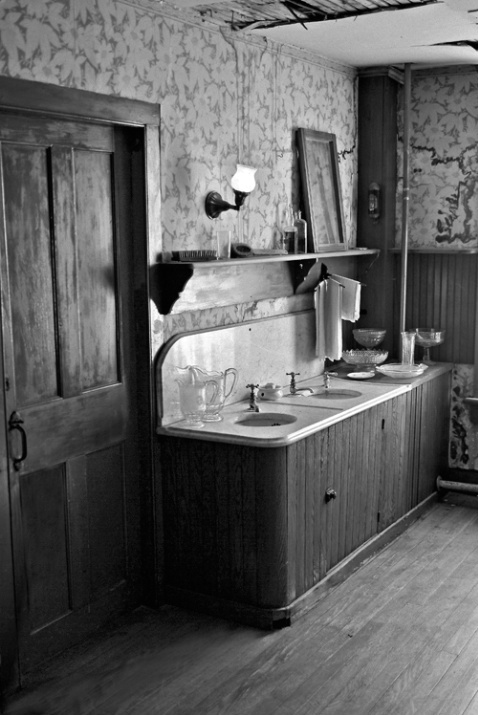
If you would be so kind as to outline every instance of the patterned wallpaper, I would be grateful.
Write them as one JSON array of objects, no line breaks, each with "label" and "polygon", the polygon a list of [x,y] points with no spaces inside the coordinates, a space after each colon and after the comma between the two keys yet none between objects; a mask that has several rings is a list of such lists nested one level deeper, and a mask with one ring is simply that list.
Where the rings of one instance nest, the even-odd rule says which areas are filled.
[{"label": "patterned wallpaper", "polygon": [[[411,86],[410,170],[409,247],[414,248],[428,248],[458,251],[478,247],[478,74],[475,67],[457,67],[438,70],[413,72]],[[478,470],[478,430],[471,420],[464,398],[473,394],[473,365],[455,365],[452,374],[452,386],[449,463],[452,468]],[[397,226],[397,245],[400,245],[401,227]],[[399,146],[400,174],[402,163],[402,147]],[[400,184],[397,199],[402,198]],[[396,213],[400,221],[401,209]]]},{"label": "patterned wallpaper", "polygon": [[[478,74],[475,67],[467,67],[425,72],[412,72],[410,146],[410,189],[409,242],[410,248],[425,247],[459,250],[478,247]],[[397,232],[397,246],[400,242],[401,230],[399,224]],[[399,162],[402,167],[402,146],[399,150]],[[401,185],[397,197],[401,200]],[[401,220],[401,211],[397,211],[397,217]]]},{"label": "patterned wallpaper", "polygon": [[[357,106],[355,74],[352,70],[305,57],[267,41],[238,39],[238,35],[180,21],[175,13],[150,9],[150,3],[103,0],[2,0],[0,7],[0,74],[158,103],[161,107],[161,140],[162,246],[151,247],[151,255],[178,249],[215,247],[216,226],[232,230],[232,241],[245,241],[256,247],[276,246],[283,212],[290,202],[297,206],[298,172],[295,148],[295,128],[303,127],[336,133],[344,208],[346,241],[355,246],[356,223],[357,148],[356,144]],[[257,189],[249,196],[239,216],[233,211],[226,212],[220,220],[213,222],[204,215],[204,198],[209,190],[218,190],[229,202],[234,198],[228,182],[238,162],[257,166]],[[277,305],[268,301],[262,305],[234,306],[200,313],[192,322],[201,327],[237,322],[252,311],[259,317],[277,312]],[[157,314],[153,304],[152,333],[154,351],[181,325]],[[291,307],[282,300],[278,311]]]},{"label": "patterned wallpaper", "polygon": [[337,133],[348,240],[355,243],[354,197],[356,166],[356,108],[355,85],[352,71],[335,71],[324,65],[297,59],[264,41],[241,41],[231,34],[199,28],[129,2],[101,0],[66,0],[60,3],[43,0],[3,0],[0,9],[0,73],[19,77],[161,103],[162,185],[164,250],[209,246],[215,238],[215,224],[204,215],[203,204],[205,195],[210,189],[232,194],[227,182],[239,162],[257,166],[257,190],[249,197],[240,228],[235,214],[229,212],[221,222],[236,233],[240,230],[253,246],[272,246],[277,238],[277,227],[282,210],[297,199],[297,171],[294,144],[294,128],[303,126]]},{"label": "patterned wallpaper", "polygon": [[[344,208],[346,241],[355,246],[357,171],[357,105],[355,72],[258,39],[251,40],[182,20],[171,11],[152,9],[147,0],[2,0],[0,7],[0,74],[153,102],[161,104],[162,208],[163,245],[151,246],[151,255],[183,248],[207,248],[214,245],[217,223],[233,232],[233,240],[246,240],[256,247],[275,246],[282,214],[289,201],[297,205],[298,177],[293,131],[301,126],[336,133]],[[475,69],[414,75],[412,95],[410,245],[461,248],[477,245],[477,137],[478,75]],[[241,322],[301,308],[294,297],[191,313],[169,320],[152,310],[151,334],[154,354],[168,336],[181,331]],[[238,161],[257,166],[257,186],[240,215],[228,211],[219,222],[211,222],[202,210],[206,192],[217,189],[228,201],[232,199],[228,182]],[[470,384],[470,366],[458,366],[454,373],[454,410],[452,452],[456,465],[478,465],[473,427],[467,424],[460,400]]]}]

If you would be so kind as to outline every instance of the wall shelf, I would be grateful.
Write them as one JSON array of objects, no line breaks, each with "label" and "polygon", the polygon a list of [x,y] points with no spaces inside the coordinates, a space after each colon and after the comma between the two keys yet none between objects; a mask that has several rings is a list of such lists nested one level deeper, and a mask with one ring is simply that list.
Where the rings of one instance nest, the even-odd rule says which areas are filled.
[{"label": "wall shelf", "polygon": [[236,258],[200,261],[172,261],[163,263],[159,265],[175,266],[182,265],[192,265],[199,268],[213,264],[216,266],[249,265],[253,263],[287,262],[309,260],[318,260],[328,257],[345,257],[367,255],[371,255],[379,253],[379,249],[353,248],[355,249],[331,251],[315,253],[277,255],[256,255],[246,258]]},{"label": "wall shelf", "polygon": [[[456,256],[463,255],[478,254],[478,247],[473,248],[461,249],[458,250],[449,248],[445,249],[431,248],[427,248],[416,248],[408,249],[408,254],[441,255],[452,255]],[[394,253],[401,254],[403,250],[399,247],[397,248],[393,248],[390,250]]]},{"label": "wall shelf", "polygon": [[302,281],[314,263],[331,258],[349,258],[375,255],[379,253],[378,249],[355,248],[347,250],[314,253],[261,256],[203,261],[174,261],[158,263],[151,267],[151,295],[161,314],[176,313],[191,310],[197,310],[294,294],[295,286]]}]

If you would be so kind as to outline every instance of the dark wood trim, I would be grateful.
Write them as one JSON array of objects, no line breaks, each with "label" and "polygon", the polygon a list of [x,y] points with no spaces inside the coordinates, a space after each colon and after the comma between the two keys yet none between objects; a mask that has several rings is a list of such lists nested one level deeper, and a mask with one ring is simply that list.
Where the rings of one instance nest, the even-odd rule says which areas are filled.
[{"label": "dark wood trim", "polygon": [[[359,89],[358,142],[360,148],[358,162],[357,245],[373,249],[380,249],[381,253],[372,270],[367,271],[365,266],[359,265],[359,280],[367,286],[362,296],[360,327],[379,327],[388,329],[383,346],[392,355],[396,349],[394,308],[395,292],[395,260],[389,249],[394,246],[396,203],[397,162],[397,119],[398,83],[385,72],[376,72],[368,76],[361,73],[359,77]],[[371,183],[378,184],[380,191],[380,215],[376,221],[368,213],[368,193]]]},{"label": "dark wood trim", "polygon": [[47,114],[54,114],[61,117],[73,117],[85,120],[134,125],[138,126],[147,125],[159,125],[160,117],[160,108],[158,104],[149,103],[137,100],[132,100],[111,95],[103,95],[88,91],[7,77],[0,77],[0,106],[4,109],[19,109],[30,112],[41,112]]},{"label": "dark wood trim", "polygon": [[358,72],[358,77],[387,77],[392,79],[396,81],[401,84],[405,83],[404,82],[404,75],[403,71],[396,68],[392,66],[378,66],[376,67],[360,68]]},{"label": "dark wood trim", "polygon": [[[0,410],[0,662],[0,712],[2,712],[1,702],[2,692],[8,689],[18,681],[19,675],[18,655],[16,647],[16,621],[12,554],[11,525],[11,513],[8,472],[7,435],[6,417],[3,398]],[[8,389],[8,385],[5,381],[3,361],[3,345],[2,324],[0,320],[0,380],[2,387],[2,396]],[[0,209],[0,219],[2,214]]]}]

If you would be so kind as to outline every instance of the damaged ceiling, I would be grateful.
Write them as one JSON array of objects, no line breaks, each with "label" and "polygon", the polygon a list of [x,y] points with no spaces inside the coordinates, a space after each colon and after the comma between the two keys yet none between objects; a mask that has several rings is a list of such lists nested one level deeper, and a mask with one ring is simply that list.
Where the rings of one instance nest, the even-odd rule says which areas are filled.
[{"label": "damaged ceiling", "polygon": [[169,4],[200,17],[203,21],[238,32],[265,37],[279,43],[309,51],[326,58],[353,67],[368,67],[380,65],[401,66],[407,63],[423,66],[464,65],[478,65],[478,0],[230,0],[168,0]]}]

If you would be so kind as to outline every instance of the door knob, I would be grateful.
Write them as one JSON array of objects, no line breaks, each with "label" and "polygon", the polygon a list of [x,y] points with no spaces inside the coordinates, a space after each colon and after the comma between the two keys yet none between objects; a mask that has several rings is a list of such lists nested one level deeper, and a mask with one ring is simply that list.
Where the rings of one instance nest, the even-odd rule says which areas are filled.
[{"label": "door knob", "polygon": [[337,497],[337,493],[336,492],[333,488],[329,488],[326,490],[325,497],[325,501],[328,502],[331,500],[336,498]]},{"label": "door knob", "polygon": [[18,457],[12,456],[13,464],[15,470],[18,471],[21,469],[22,463],[27,457],[27,438],[26,433],[22,426],[23,420],[18,412],[14,411],[11,415],[9,421],[9,432],[16,430],[20,432],[21,440],[21,453]]}]

